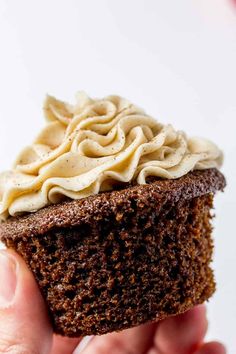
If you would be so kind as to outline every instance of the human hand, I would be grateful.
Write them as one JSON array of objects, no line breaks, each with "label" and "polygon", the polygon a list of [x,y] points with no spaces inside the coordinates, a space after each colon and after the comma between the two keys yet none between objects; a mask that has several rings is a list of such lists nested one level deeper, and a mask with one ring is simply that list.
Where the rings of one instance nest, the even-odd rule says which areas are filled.
[{"label": "human hand", "polygon": [[[78,353],[76,348],[82,339],[72,339],[55,336],[52,330],[45,305],[32,274],[28,269],[24,262],[14,251],[0,251],[0,354],[6,353],[11,354],[67,354]],[[224,347],[218,342],[204,343],[204,339],[207,329],[207,323],[205,310],[205,306],[197,306],[197,307],[180,316],[173,317],[158,323],[149,324],[141,326],[118,333],[112,333],[107,335],[95,337],[90,341],[86,348],[82,350],[81,354],[226,354]]]}]

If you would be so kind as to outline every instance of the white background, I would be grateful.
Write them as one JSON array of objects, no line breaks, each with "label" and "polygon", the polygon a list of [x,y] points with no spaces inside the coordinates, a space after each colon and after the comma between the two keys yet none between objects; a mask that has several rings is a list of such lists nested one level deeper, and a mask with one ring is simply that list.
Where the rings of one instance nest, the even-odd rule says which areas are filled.
[{"label": "white background", "polygon": [[43,124],[41,105],[46,91],[60,98],[72,100],[77,90],[85,90],[92,96],[100,97],[112,93],[121,94],[143,107],[160,121],[172,123],[176,128],[185,130],[191,135],[203,135],[215,141],[225,152],[224,172],[227,178],[228,186],[224,194],[217,196],[216,204],[215,239],[216,248],[214,264],[218,286],[218,290],[208,306],[210,322],[209,339],[218,338],[226,343],[230,354],[236,354],[236,244],[235,223],[236,199],[236,10],[230,0],[145,0],[102,0],[98,1],[80,0],[51,0],[44,1],[18,0],[0,0],[0,170],[9,168],[20,148],[30,142]]}]

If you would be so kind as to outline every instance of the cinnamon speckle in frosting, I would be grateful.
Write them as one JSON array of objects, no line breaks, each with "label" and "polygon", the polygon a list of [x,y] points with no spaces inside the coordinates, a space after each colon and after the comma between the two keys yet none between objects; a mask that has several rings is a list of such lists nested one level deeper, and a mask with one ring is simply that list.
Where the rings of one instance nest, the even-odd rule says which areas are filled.
[{"label": "cinnamon speckle in frosting", "polygon": [[0,215],[2,219],[25,212],[34,212],[48,205],[61,202],[63,197],[68,197],[72,199],[79,199],[111,189],[114,183],[125,183],[134,181],[138,184],[145,184],[148,176],[155,176],[166,179],[176,179],[193,170],[219,168],[222,162],[222,153],[216,145],[207,140],[199,138],[188,138],[184,132],[175,130],[171,125],[163,125],[147,114],[142,110],[125,99],[118,96],[110,96],[103,99],[92,99],[80,92],[75,105],[69,105],[52,97],[48,96],[45,102],[44,109],[46,120],[46,126],[31,145],[23,150],[19,156],[11,172],[0,173]]}]

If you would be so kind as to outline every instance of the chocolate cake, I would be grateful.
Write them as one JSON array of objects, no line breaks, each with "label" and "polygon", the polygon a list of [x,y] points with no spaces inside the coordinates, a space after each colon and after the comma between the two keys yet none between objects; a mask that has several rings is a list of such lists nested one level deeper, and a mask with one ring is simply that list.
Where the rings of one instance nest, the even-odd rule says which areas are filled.
[{"label": "chocolate cake", "polygon": [[49,313],[56,333],[72,337],[101,334],[124,329],[150,321],[162,320],[167,317],[181,313],[207,300],[215,290],[215,283],[210,264],[212,257],[213,244],[211,236],[211,211],[214,193],[225,188],[225,179],[218,169],[211,168],[190,172],[177,179],[164,179],[153,177],[148,178],[146,184],[125,184],[117,190],[104,192],[77,200],[69,200],[42,208],[35,213],[28,213],[23,216],[10,217],[0,225],[0,239],[10,248],[14,248],[25,260],[32,271],[48,306]]},{"label": "chocolate cake", "polygon": [[210,265],[213,247],[211,221],[214,192],[224,189],[225,179],[219,170],[223,160],[223,153],[213,142],[202,138],[192,138],[182,131],[177,131],[169,124],[162,124],[138,107],[120,96],[109,96],[102,99],[93,99],[80,92],[75,105],[68,104],[48,95],[44,105],[46,124],[34,141],[21,152],[11,170],[0,174],[0,238],[7,247],[15,249],[24,259],[33,273],[48,307],[54,331],[59,334],[72,337],[101,334],[125,329],[150,321],[157,321],[183,312],[209,299],[215,289],[214,277]]}]

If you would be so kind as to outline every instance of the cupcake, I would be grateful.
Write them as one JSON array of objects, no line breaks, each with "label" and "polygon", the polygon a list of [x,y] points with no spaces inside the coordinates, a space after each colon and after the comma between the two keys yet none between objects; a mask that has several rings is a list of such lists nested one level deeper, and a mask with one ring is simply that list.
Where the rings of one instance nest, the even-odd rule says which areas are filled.
[{"label": "cupcake", "polygon": [[102,334],[125,329],[151,321],[155,321],[179,314],[209,299],[215,291],[214,275],[210,266],[213,248],[211,219],[214,193],[225,188],[225,178],[219,170],[222,163],[222,152],[214,143],[201,138],[189,138],[183,131],[177,131],[170,125],[161,124],[142,110],[125,99],[117,96],[110,96],[103,99],[92,99],[80,92],[75,105],[69,105],[48,95],[44,107],[46,125],[33,143],[22,151],[11,170],[0,175],[0,239],[9,248],[13,248],[22,256],[33,273],[47,305],[55,333],[71,337]]}]

